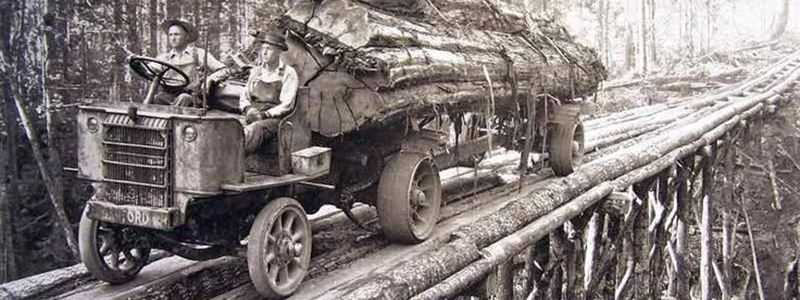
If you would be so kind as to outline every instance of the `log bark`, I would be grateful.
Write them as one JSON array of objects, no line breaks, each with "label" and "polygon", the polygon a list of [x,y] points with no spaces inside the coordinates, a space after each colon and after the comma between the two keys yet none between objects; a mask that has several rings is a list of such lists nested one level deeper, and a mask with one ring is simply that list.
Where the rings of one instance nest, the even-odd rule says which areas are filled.
[{"label": "log bark", "polygon": [[524,8],[514,4],[502,1],[458,0],[402,0],[398,1],[380,0],[358,0],[358,1],[389,12],[410,17],[419,22],[442,25],[471,28],[481,28],[496,31],[512,31],[525,28],[525,22],[523,14]]},{"label": "log bark", "polygon": [[[289,30],[297,41],[290,44],[290,50],[284,58],[297,69],[299,78],[311,87],[310,105],[322,121],[312,122],[311,129],[330,137],[349,132],[370,123],[386,122],[411,113],[430,112],[432,106],[444,106],[443,112],[457,110],[458,106],[474,109],[488,99],[493,91],[498,106],[516,106],[511,101],[545,93],[563,100],[593,94],[606,72],[593,50],[578,44],[562,33],[552,33],[535,26],[511,33],[461,28],[449,25],[424,23],[391,14],[352,0],[327,0],[317,4],[306,2],[298,4],[281,19],[281,26]],[[517,97],[512,97],[512,90],[520,91]],[[485,67],[488,72],[488,81],[483,71]]]},{"label": "log bark", "polygon": [[[53,298],[75,288],[75,287],[85,285],[90,282],[97,282],[88,271],[83,264],[77,264],[67,267],[53,270],[13,281],[0,285],[0,290],[6,293],[7,298],[3,297],[0,293],[0,298],[6,299],[48,299]],[[170,254],[165,251],[156,250],[149,256],[149,263],[168,257]]]}]

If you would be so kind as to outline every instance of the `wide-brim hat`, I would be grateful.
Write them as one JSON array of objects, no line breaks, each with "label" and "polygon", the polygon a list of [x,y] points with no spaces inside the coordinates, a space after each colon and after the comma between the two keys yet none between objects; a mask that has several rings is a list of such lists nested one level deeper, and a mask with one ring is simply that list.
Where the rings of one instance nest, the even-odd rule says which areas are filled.
[{"label": "wide-brim hat", "polygon": [[256,41],[268,44],[277,47],[283,51],[287,51],[288,47],[284,36],[278,33],[271,32],[264,33],[258,34],[255,38]]},{"label": "wide-brim hat", "polygon": [[168,34],[169,28],[175,25],[182,27],[185,31],[187,35],[186,44],[191,43],[197,40],[199,36],[197,31],[194,26],[190,23],[186,21],[178,19],[173,19],[165,21],[162,25],[162,30]]}]

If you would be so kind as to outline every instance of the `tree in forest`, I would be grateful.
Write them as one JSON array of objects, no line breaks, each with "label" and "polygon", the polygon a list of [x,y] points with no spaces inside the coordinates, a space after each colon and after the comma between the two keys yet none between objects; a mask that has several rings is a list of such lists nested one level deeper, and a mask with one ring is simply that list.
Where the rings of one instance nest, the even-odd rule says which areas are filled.
[{"label": "tree in forest", "polygon": [[38,165],[48,191],[49,196],[54,208],[57,225],[63,233],[68,246],[76,259],[78,255],[77,240],[64,207],[64,191],[61,173],[62,167],[55,137],[57,130],[55,126],[57,122],[55,111],[56,106],[64,103],[64,97],[55,84],[62,82],[64,78],[63,69],[63,50],[66,33],[66,27],[63,7],[56,6],[63,2],[52,0],[46,0],[43,11],[44,41],[42,48],[44,60],[42,68],[42,88],[43,92],[46,122],[46,137],[48,156],[46,162],[38,141],[35,125],[31,122],[22,99],[16,98],[18,112],[25,128]]},{"label": "tree in forest", "polygon": [[786,30],[789,18],[789,8],[790,0],[783,0],[782,3],[781,9],[776,22],[770,38],[774,40],[779,38],[783,35]]},{"label": "tree in forest", "polygon": [[[9,112],[10,88],[9,76],[2,76],[0,80],[3,96],[0,105],[0,282],[6,282],[17,278],[17,269],[16,258],[14,253],[16,240],[12,229],[15,221],[14,202],[17,198],[15,194],[16,186],[16,153],[15,149],[16,137],[16,122]],[[0,24],[0,57],[6,58],[11,50],[11,19],[13,15],[14,5],[12,1],[5,1],[0,4],[0,17],[5,21]],[[0,71],[4,74],[8,74],[5,61],[0,61]]]}]

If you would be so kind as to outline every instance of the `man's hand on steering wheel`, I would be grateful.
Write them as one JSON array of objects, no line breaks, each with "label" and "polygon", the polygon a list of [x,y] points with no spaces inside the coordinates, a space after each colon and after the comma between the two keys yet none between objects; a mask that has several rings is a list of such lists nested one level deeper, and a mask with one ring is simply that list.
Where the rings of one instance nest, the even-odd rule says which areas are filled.
[{"label": "man's hand on steering wheel", "polygon": [[[128,58],[130,68],[136,73],[149,81],[157,80],[160,85],[169,88],[175,88],[180,89],[185,87],[190,84],[190,77],[177,67],[167,62],[144,56],[133,55]],[[174,72],[179,76],[163,76],[170,72]]]}]

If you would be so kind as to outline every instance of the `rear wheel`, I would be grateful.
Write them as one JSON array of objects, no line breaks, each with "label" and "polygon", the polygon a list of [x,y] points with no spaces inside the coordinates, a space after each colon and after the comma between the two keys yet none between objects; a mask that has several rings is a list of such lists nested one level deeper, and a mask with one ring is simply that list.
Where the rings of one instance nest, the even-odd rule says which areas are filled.
[{"label": "rear wheel", "polygon": [[258,292],[269,298],[284,298],[292,294],[300,285],[307,273],[310,264],[312,232],[306,214],[299,202],[290,198],[277,198],[266,205],[259,213],[250,231],[247,253],[248,268],[251,279]]},{"label": "rear wheel", "polygon": [[570,122],[562,122],[553,124],[553,126],[550,137],[551,139],[550,156],[551,166],[557,176],[565,176],[570,174],[579,168],[582,163],[584,154],[584,139],[583,126],[578,120]]},{"label": "rear wheel", "polygon": [[87,210],[84,210],[79,227],[79,242],[80,256],[88,271],[98,279],[113,284],[119,284],[127,282],[133,279],[147,263],[150,252],[150,248],[135,247],[125,239],[125,228],[112,226],[107,223],[91,219],[87,215]]},{"label": "rear wheel", "polygon": [[378,190],[377,207],[380,224],[385,235],[392,241],[404,243],[418,243],[428,238],[431,234],[438,219],[441,202],[441,184],[438,172],[433,161],[430,157],[419,154],[409,153],[400,153],[393,157],[384,168],[379,183]]}]

